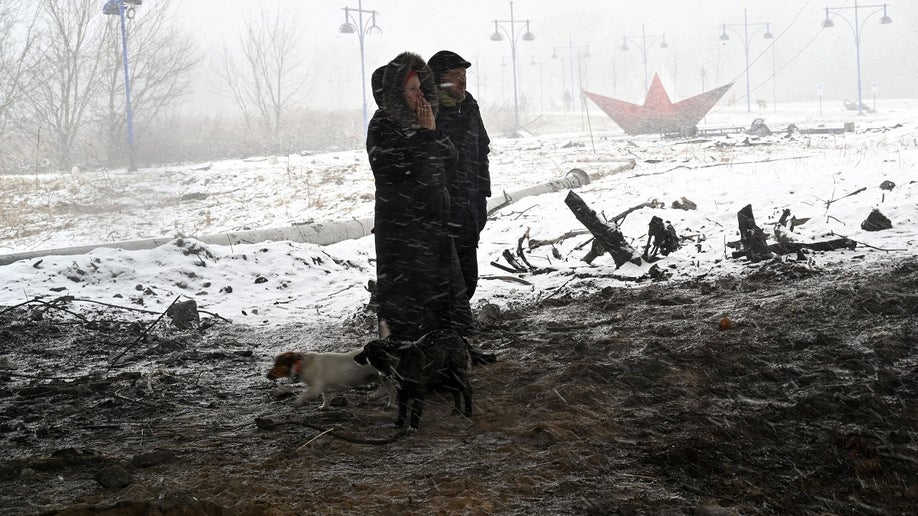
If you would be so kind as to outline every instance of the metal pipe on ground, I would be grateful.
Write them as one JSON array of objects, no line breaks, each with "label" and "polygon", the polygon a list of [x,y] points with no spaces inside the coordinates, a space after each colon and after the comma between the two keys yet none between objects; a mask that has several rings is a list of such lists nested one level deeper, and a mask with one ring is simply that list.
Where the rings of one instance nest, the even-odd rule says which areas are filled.
[{"label": "metal pipe on ground", "polygon": [[[373,227],[373,218],[359,219],[324,223],[293,225],[292,226],[190,237],[210,245],[231,245],[248,244],[266,241],[289,241],[322,245],[327,245],[346,240],[361,238],[370,234]],[[615,174],[634,168],[635,160],[628,160],[626,163],[607,171],[596,172],[589,174],[579,169],[573,169],[562,179],[555,180],[511,193],[493,197],[489,200],[487,208],[489,215],[498,210],[525,197],[576,188],[606,176]],[[0,267],[22,260],[32,259],[48,256],[86,254],[97,248],[111,248],[125,250],[139,250],[152,249],[173,241],[175,238],[154,238],[148,239],[103,243],[63,248],[40,250],[0,255]]]},{"label": "metal pipe on ground", "polygon": [[493,195],[489,200],[487,206],[487,211],[489,215],[514,202],[526,197],[574,189],[580,187],[607,176],[617,174],[634,168],[636,164],[633,159],[628,159],[621,165],[612,169],[596,172],[590,174],[578,168],[571,169],[564,178],[550,181],[510,193],[504,192],[502,197]]}]

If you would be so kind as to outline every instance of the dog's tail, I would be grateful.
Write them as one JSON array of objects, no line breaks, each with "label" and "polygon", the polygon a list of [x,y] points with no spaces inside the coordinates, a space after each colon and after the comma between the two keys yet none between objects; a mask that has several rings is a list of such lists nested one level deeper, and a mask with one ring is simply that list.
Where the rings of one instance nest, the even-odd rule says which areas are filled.
[{"label": "dog's tail", "polygon": [[493,353],[487,353],[474,349],[468,339],[462,336],[463,341],[466,343],[472,361],[472,365],[485,365],[493,363],[497,361],[497,355]]},{"label": "dog's tail", "polygon": [[470,350],[473,365],[486,365],[497,361],[497,355],[492,353],[485,353],[475,350]]}]

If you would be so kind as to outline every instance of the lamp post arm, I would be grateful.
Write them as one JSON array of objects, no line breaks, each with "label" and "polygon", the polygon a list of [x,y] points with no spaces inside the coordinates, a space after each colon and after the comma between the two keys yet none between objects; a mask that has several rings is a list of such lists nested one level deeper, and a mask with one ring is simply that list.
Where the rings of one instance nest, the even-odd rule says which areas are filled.
[{"label": "lamp post arm", "polygon": [[[860,6],[844,8],[826,8],[827,20],[829,13],[833,15],[832,21],[836,18],[840,19],[846,23],[856,37],[862,32],[867,21],[872,17],[882,11],[884,11],[886,6],[882,5],[869,5],[867,6]],[[866,9],[869,8],[876,8],[868,14],[858,25],[853,25],[848,18],[839,12],[841,9]],[[857,11],[854,12],[857,16]]]},{"label": "lamp post arm", "polygon": [[729,24],[723,25],[723,32],[726,32],[728,30],[733,33],[742,40],[745,48],[749,47],[751,41],[756,34],[761,31],[763,27],[766,27],[771,24],[765,23],[750,23],[749,26],[759,26],[758,28],[747,36],[732,27],[738,26],[742,26],[745,24]]},{"label": "lamp post arm", "polygon": [[660,34],[648,35],[645,37],[627,36],[623,37],[623,44],[631,42],[639,46],[643,54],[647,55],[648,48],[658,41],[664,38],[664,35]]},{"label": "lamp post arm", "polygon": [[[747,38],[745,34],[741,32],[734,28],[733,27],[737,24],[730,24],[728,25],[723,25],[723,31],[724,33],[728,30],[736,35],[743,43],[744,49],[748,50],[749,42],[749,38]],[[743,24],[739,24],[739,26],[743,26]]]},{"label": "lamp post arm", "polygon": [[[495,27],[495,32],[503,32],[511,43],[511,45],[515,45],[517,41],[529,28],[529,20],[493,20]],[[512,26],[510,31],[502,24],[508,23]],[[513,27],[517,24],[521,24],[518,30]]]},{"label": "lamp post arm", "polygon": [[516,31],[512,38],[515,41],[519,39],[523,32],[524,27],[520,27],[520,29]]},{"label": "lamp post arm", "polygon": [[879,7],[873,11],[868,14],[863,20],[860,25],[858,32],[858,34],[862,33],[867,21],[872,17],[885,9],[884,7]]},{"label": "lamp post arm", "polygon": [[852,32],[857,38],[858,31],[857,27],[854,25],[843,15],[841,13],[835,12],[832,9],[827,10],[833,15],[833,22],[835,18],[840,19],[846,23],[852,31]]},{"label": "lamp post arm", "polygon": [[[369,34],[370,29],[375,26],[375,18],[369,18],[363,22],[362,17],[362,13],[373,13],[375,16],[375,11],[362,10],[362,12],[359,19],[355,19],[352,15],[348,13],[347,16],[348,21],[354,25],[360,28],[358,35],[362,38],[364,34]],[[357,9],[349,9],[352,11],[357,11]]]},{"label": "lamp post arm", "polygon": [[751,26],[755,25],[759,25],[759,27],[749,34],[749,40],[751,41],[753,37],[764,29],[767,24],[763,23],[759,23],[761,24],[748,24]]},{"label": "lamp post arm", "polygon": [[[763,27],[767,29],[770,23],[751,23],[747,24],[726,24],[722,25],[724,34],[728,29],[745,42],[744,45],[748,47],[752,39]],[[751,27],[755,26],[759,27],[747,36],[733,27],[744,27],[746,26]]]},{"label": "lamp post arm", "polygon": [[494,20],[495,26],[495,32],[503,32],[507,37],[512,47],[515,43],[514,42],[514,35],[507,31],[507,29],[500,23],[509,22],[505,20]]},{"label": "lamp post arm", "polygon": [[[835,18],[839,18],[847,24],[852,30],[856,37],[863,29],[868,19],[874,15],[882,11],[885,11],[889,4],[856,5],[848,7],[827,8],[825,9],[826,15],[826,20],[830,19],[829,14],[833,15],[832,21]],[[857,11],[863,9],[870,9],[874,9],[863,20],[859,25],[852,24],[840,11],[847,9],[854,10],[857,19]]]}]

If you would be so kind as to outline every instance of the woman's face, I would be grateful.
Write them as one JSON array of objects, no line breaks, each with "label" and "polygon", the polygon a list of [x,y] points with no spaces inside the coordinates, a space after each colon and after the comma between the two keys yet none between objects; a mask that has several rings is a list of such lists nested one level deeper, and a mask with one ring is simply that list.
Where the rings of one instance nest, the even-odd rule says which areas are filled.
[{"label": "woman's face", "polygon": [[420,87],[420,80],[416,75],[412,75],[405,84],[404,91],[406,102],[410,110],[414,111],[417,110],[419,99],[423,98],[423,93]]}]

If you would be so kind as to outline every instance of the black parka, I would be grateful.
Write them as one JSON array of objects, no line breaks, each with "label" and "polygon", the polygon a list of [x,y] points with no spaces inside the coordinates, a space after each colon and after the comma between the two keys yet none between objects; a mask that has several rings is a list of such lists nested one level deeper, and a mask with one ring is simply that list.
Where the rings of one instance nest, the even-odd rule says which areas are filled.
[{"label": "black parka", "polygon": [[490,140],[483,123],[478,103],[470,93],[466,92],[466,98],[461,102],[453,106],[440,106],[437,116],[437,127],[450,137],[457,150],[458,160],[454,176],[449,183],[449,191],[451,198],[451,231],[460,246],[477,246],[479,235],[485,225],[487,217],[487,197],[491,197],[491,188],[488,157]]},{"label": "black parka", "polygon": [[446,188],[447,176],[456,165],[456,152],[452,142],[439,130],[420,129],[404,98],[404,84],[410,70],[417,72],[424,95],[436,114],[437,92],[432,73],[420,56],[406,51],[385,66],[377,100],[381,104],[368,125],[367,150],[376,185],[375,224],[375,245],[377,257],[377,282],[378,316],[389,324],[394,336],[403,339],[415,339],[432,330],[452,328],[465,335],[472,325],[471,313],[454,245],[448,231],[449,213],[449,195]]}]

